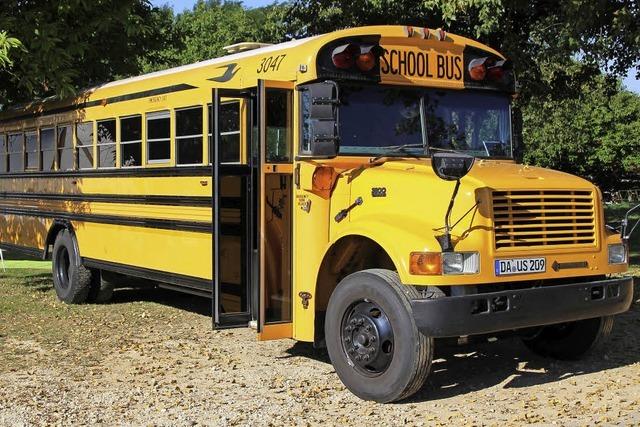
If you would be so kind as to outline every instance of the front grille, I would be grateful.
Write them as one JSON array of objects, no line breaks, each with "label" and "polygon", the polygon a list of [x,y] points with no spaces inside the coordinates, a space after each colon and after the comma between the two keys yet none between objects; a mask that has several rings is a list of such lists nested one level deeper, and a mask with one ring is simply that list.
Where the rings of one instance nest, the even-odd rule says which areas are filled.
[{"label": "front grille", "polygon": [[540,247],[551,248],[569,245],[573,247],[578,246],[582,247],[595,245],[596,240],[595,227],[595,211],[592,191],[550,190],[514,190],[512,191],[496,191],[492,192],[495,239],[495,249],[502,249],[526,247]]}]

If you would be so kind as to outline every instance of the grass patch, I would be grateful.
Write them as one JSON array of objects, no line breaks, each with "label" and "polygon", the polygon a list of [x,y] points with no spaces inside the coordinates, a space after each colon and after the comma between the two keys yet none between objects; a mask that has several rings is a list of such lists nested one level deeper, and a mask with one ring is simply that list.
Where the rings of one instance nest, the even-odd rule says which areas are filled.
[{"label": "grass patch", "polygon": [[46,270],[51,271],[51,261],[44,261],[22,260],[5,260],[4,263],[6,269],[25,269]]},{"label": "grass patch", "polygon": [[100,363],[107,353],[122,351],[134,345],[138,337],[145,337],[156,328],[170,330],[179,336],[179,329],[192,327],[193,323],[206,319],[205,324],[209,324],[209,313],[202,314],[193,311],[192,307],[211,307],[210,300],[160,289],[118,289],[112,302],[108,304],[92,304],[70,305],[59,301],[54,291],[50,263],[37,262],[34,268],[12,268],[0,273],[0,372],[16,369],[25,369],[31,366],[42,366],[54,354],[57,362],[72,367],[77,365],[79,360],[86,364]]}]

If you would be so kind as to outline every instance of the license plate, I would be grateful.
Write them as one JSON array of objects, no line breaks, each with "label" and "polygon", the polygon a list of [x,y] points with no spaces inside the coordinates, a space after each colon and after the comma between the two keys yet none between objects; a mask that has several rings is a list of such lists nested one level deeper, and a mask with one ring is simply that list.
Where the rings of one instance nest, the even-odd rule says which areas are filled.
[{"label": "license plate", "polygon": [[523,274],[545,272],[546,270],[546,259],[543,257],[539,258],[526,258],[504,259],[498,259],[494,261],[495,275],[498,276],[514,274]]}]

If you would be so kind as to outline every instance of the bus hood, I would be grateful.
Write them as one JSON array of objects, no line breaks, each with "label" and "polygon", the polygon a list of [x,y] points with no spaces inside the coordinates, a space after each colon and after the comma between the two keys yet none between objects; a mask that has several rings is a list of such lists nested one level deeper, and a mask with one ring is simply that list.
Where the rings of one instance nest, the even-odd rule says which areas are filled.
[{"label": "bus hood", "polygon": [[[564,172],[532,166],[517,164],[507,161],[477,160],[468,175],[462,178],[461,182],[478,187],[487,187],[495,189],[593,189],[593,184],[581,178]],[[434,179],[438,179],[431,169],[431,161],[427,158],[426,161],[416,161],[406,162],[407,167],[410,164]],[[389,161],[388,166],[393,168]]]},{"label": "bus hood", "polygon": [[[335,192],[344,194],[343,198],[337,197],[332,205],[333,215],[358,198],[362,199],[362,207],[350,209],[349,222],[352,226],[376,223],[376,227],[391,230],[404,231],[422,241],[422,245],[436,251],[434,236],[444,225],[444,217],[456,183],[438,178],[433,171],[429,159],[399,160],[394,159],[377,166],[355,169],[337,185]],[[462,180],[451,215],[452,223],[457,223],[451,233],[462,238],[469,234],[484,233],[493,228],[493,195],[495,191],[526,190],[534,191],[557,190],[569,191],[578,190],[593,192],[594,204],[598,199],[598,194],[593,185],[584,179],[562,172],[536,167],[520,165],[507,161],[496,161],[478,160],[468,174]],[[339,229],[347,224],[335,224],[334,231],[340,233]]]}]

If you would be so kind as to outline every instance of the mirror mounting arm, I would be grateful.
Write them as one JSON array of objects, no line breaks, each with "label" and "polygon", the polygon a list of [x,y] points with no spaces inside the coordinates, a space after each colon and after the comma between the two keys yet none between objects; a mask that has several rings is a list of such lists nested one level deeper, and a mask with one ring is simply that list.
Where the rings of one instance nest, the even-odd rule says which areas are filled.
[{"label": "mirror mounting arm", "polygon": [[456,182],[448,207],[445,217],[445,225],[444,234],[436,237],[436,238],[440,245],[443,252],[451,252],[454,248],[451,239],[451,214],[454,204],[455,199],[457,195],[460,185],[460,178]]}]

